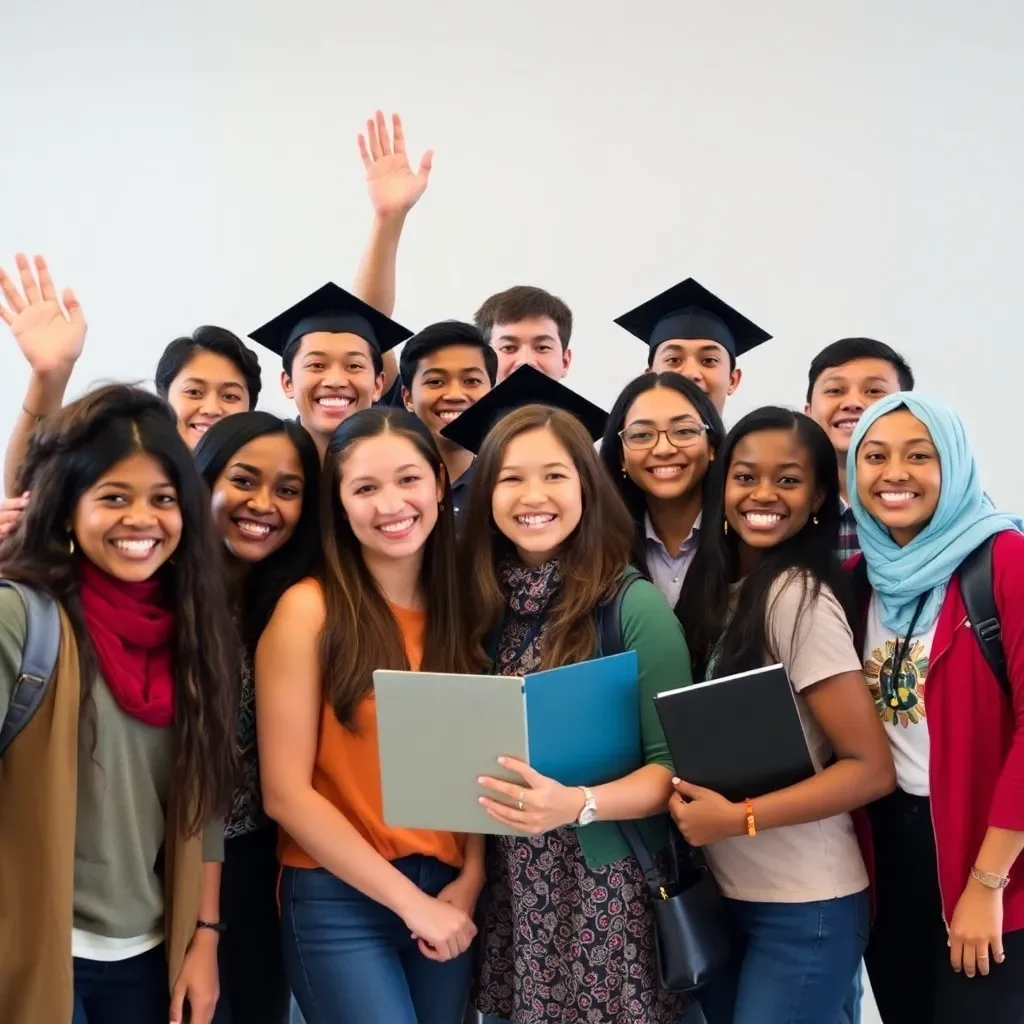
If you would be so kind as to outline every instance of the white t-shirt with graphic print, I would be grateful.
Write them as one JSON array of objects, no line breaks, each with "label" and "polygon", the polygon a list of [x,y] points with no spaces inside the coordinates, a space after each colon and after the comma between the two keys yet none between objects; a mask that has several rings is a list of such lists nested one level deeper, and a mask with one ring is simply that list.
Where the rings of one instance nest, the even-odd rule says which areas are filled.
[{"label": "white t-shirt with graphic print", "polygon": [[913,637],[907,645],[902,667],[894,679],[894,660],[904,638],[895,636],[880,620],[878,597],[873,595],[869,606],[863,655],[865,676],[890,743],[899,788],[914,796],[929,797],[929,764],[930,746],[927,722],[927,678],[936,625]]}]

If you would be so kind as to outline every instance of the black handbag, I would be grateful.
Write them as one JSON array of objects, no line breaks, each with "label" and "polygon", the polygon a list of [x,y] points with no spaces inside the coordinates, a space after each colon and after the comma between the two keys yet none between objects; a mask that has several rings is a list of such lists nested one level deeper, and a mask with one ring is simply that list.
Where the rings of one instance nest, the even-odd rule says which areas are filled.
[{"label": "black handbag", "polygon": [[674,836],[671,847],[676,879],[667,879],[657,865],[636,823],[623,821],[618,824],[644,874],[654,919],[656,956],[661,989],[672,992],[691,992],[703,986],[728,965],[732,957],[733,945],[717,885],[700,852]]}]

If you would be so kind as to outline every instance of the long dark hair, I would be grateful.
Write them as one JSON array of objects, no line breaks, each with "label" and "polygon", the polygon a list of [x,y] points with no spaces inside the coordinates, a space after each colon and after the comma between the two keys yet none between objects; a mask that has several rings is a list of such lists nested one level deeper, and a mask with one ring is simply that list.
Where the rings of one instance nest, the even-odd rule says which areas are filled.
[{"label": "long dark hair", "polygon": [[551,606],[542,654],[542,667],[549,668],[591,659],[597,643],[594,611],[599,604],[611,596],[630,562],[633,526],[628,512],[600,463],[590,435],[579,421],[564,411],[541,405],[527,405],[505,416],[493,427],[480,449],[469,491],[460,565],[467,571],[468,606],[474,613],[469,638],[475,657],[485,659],[485,641],[505,612],[505,598],[497,575],[500,563],[515,552],[513,546],[495,524],[492,513],[492,498],[508,445],[517,437],[532,430],[549,429],[568,452],[579,475],[582,495],[582,515],[579,525],[567,539],[558,557],[561,580],[560,592]]},{"label": "long dark hair", "polygon": [[325,605],[325,620],[319,643],[325,695],[341,724],[353,729],[357,704],[372,690],[372,672],[377,669],[409,669],[399,625],[375,579],[366,566],[361,545],[352,530],[340,499],[340,487],[346,460],[357,443],[387,433],[409,440],[443,484],[443,495],[436,525],[425,542],[420,582],[425,595],[426,621],[421,669],[444,672],[469,672],[479,667],[468,654],[456,562],[455,531],[450,488],[441,455],[429,430],[414,415],[399,409],[373,408],[355,413],[336,428],[327,447],[321,493],[321,535],[324,564],[320,577]]},{"label": "long dark hair", "polygon": [[206,432],[193,452],[196,466],[211,491],[231,458],[245,445],[262,436],[283,435],[289,439],[298,453],[304,476],[304,484],[301,513],[292,536],[266,559],[251,566],[245,580],[240,606],[242,639],[251,655],[281,595],[294,584],[316,572],[320,558],[319,513],[319,490],[321,467],[316,447],[309,435],[300,425],[264,411],[251,411],[227,416],[217,422]]},{"label": "long dark hair", "polygon": [[[705,493],[704,528],[676,610],[685,632],[694,661],[695,675],[703,678],[713,651],[718,648],[720,656],[715,659],[714,675],[718,677],[761,667],[766,651],[775,659],[766,627],[769,599],[775,582],[790,575],[803,579],[804,592],[794,629],[795,637],[801,615],[827,584],[850,615],[851,610],[846,579],[836,553],[841,509],[837,463],[834,450],[824,430],[806,415],[770,405],[756,410],[743,417],[727,435],[719,455],[709,471],[710,484]],[[738,540],[734,531],[724,531],[726,486],[735,447],[748,435],[771,430],[792,430],[809,455],[814,475],[814,489],[825,496],[820,509],[797,534],[765,552],[740,589],[734,612],[730,615],[730,587],[738,573]]]},{"label": "long dark hair", "polygon": [[99,663],[85,626],[80,601],[79,554],[69,554],[67,525],[82,494],[115,464],[136,453],[147,453],[162,465],[176,489],[182,520],[182,536],[172,558],[158,570],[166,603],[176,616],[174,647],[174,785],[182,797],[177,828],[193,835],[228,806],[236,780],[237,642],[221,573],[210,570],[219,563],[219,544],[211,523],[208,492],[178,431],[173,411],[161,398],[129,385],[111,385],[97,388],[42,422],[32,435],[21,473],[23,488],[31,490],[33,500],[0,550],[0,574],[52,595],[68,614],[79,648],[83,717],[95,724],[91,687]]},{"label": "long dark hair", "polygon": [[[650,575],[646,555],[644,520],[647,509],[647,495],[629,476],[622,473],[623,457],[623,445],[619,434],[624,429],[626,417],[633,404],[640,395],[659,387],[676,391],[692,405],[706,428],[707,443],[711,452],[717,455],[725,436],[725,429],[720,416],[709,396],[688,378],[673,372],[652,373],[646,371],[628,383],[617,398],[612,408],[600,448],[600,457],[636,525],[632,553],[633,564],[646,575]],[[710,465],[701,483],[703,508],[711,475]]]}]

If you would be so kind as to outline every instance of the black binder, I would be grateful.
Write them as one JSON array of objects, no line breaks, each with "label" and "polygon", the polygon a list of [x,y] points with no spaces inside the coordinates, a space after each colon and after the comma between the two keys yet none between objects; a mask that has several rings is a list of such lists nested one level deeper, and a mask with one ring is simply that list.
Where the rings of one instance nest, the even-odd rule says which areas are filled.
[{"label": "black binder", "polygon": [[775,665],[658,694],[655,702],[679,778],[714,791],[735,802],[757,797],[808,779],[815,771],[797,709],[794,692],[783,665]]}]

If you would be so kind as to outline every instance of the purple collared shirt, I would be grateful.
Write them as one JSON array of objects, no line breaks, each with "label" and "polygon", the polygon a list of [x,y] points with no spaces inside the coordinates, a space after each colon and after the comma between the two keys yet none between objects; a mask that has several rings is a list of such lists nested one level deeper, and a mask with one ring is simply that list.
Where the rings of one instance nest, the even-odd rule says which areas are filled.
[{"label": "purple collared shirt", "polygon": [[701,515],[698,516],[690,533],[684,542],[678,555],[671,555],[656,533],[649,515],[645,513],[646,557],[652,580],[666,598],[670,605],[674,608],[678,600],[683,582],[695,556],[701,523]]}]

